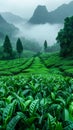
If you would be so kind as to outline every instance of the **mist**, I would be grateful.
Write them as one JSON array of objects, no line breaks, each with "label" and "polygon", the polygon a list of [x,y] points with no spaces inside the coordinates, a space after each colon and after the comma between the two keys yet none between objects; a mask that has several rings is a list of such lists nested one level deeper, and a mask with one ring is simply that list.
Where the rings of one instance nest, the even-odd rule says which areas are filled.
[{"label": "mist", "polygon": [[26,24],[20,24],[16,25],[19,29],[20,31],[18,35],[16,36],[21,37],[23,37],[27,39],[32,40],[37,42],[41,45],[43,45],[44,41],[47,40],[48,44],[48,46],[50,46],[54,44],[55,42],[56,44],[56,38],[59,31],[63,26],[62,24],[57,24],[51,25],[53,24],[48,24],[48,23],[43,25],[43,24],[38,25],[34,25],[28,24],[24,23]]}]

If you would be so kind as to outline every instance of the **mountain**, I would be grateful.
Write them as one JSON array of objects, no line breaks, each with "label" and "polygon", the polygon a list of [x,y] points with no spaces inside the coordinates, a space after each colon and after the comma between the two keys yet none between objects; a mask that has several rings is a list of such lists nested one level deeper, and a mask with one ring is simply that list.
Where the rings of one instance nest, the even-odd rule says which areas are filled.
[{"label": "mountain", "polygon": [[51,22],[54,23],[63,23],[65,18],[71,16],[73,16],[73,1],[68,4],[64,4],[59,7],[55,10],[49,13],[50,16],[51,14]]},{"label": "mountain", "polygon": [[17,29],[14,25],[7,23],[9,22],[6,22],[4,18],[0,15],[0,38],[4,38],[2,37],[5,36],[7,34],[10,36],[12,36],[16,34],[18,31],[18,27]]},{"label": "mountain", "polygon": [[13,24],[24,23],[25,19],[24,19],[21,17],[12,13],[8,12],[2,12],[1,14],[4,19],[9,23]]},{"label": "mountain", "polygon": [[47,6],[41,6],[41,5],[36,8],[33,14],[33,15],[28,22],[32,24],[38,24],[51,23],[55,24],[56,23],[63,23],[65,18],[73,15],[73,1],[68,4],[64,4],[60,6],[56,9],[50,12],[49,13],[46,7]]},{"label": "mountain", "polygon": [[30,19],[29,22],[34,24],[38,24],[42,23],[42,24],[46,23],[47,20],[48,22],[49,17],[47,8],[45,7],[47,6],[43,6],[39,5],[35,10],[33,15]]}]

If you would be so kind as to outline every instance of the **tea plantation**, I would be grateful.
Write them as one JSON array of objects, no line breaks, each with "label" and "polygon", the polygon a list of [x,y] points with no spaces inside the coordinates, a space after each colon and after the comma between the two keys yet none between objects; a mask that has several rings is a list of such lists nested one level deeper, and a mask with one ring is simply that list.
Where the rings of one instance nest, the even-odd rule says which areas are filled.
[{"label": "tea plantation", "polygon": [[72,57],[71,57],[64,59],[60,57],[58,53],[54,53],[52,54],[47,53],[45,54],[40,54],[39,56],[35,56],[31,58],[23,58],[14,60],[4,61],[0,61],[0,130],[73,130],[73,66],[73,61]]}]

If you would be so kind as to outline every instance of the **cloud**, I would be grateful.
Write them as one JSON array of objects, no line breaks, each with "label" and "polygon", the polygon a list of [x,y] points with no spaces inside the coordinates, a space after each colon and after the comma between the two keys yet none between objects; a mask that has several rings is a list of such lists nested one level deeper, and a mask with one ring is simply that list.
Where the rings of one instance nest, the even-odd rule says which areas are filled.
[{"label": "cloud", "polygon": [[56,42],[55,38],[56,39],[58,31],[62,28],[62,25],[54,24],[56,25],[47,24],[41,25],[43,24],[39,25],[35,25],[33,26],[29,24],[24,24],[26,25],[23,24],[21,24],[17,26],[21,31],[21,33],[19,33],[18,37],[21,36],[21,37],[25,37],[26,39],[30,39],[35,40],[41,44],[42,46],[45,40],[47,40],[49,46],[54,44]]}]

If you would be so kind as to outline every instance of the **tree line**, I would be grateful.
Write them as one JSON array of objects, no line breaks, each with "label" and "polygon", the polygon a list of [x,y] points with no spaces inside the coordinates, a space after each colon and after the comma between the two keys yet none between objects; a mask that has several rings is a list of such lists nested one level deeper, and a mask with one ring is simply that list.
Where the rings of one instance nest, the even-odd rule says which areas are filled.
[{"label": "tree line", "polygon": [[[57,48],[58,47],[58,50],[60,45],[60,56],[65,58],[65,57],[73,56],[73,16],[70,17],[68,17],[64,20],[64,26],[63,29],[60,30],[60,31],[59,31],[56,39],[57,40],[57,43],[56,46],[54,46],[54,48],[56,47]],[[45,40],[45,42],[44,42],[44,50],[45,52],[49,52],[50,49],[52,49],[50,48],[49,50],[47,45],[47,41]],[[59,46],[57,46],[58,44]],[[53,48],[53,47],[52,48]]]},{"label": "tree line", "polygon": [[[11,42],[8,35],[6,35],[5,38],[3,45],[3,54],[2,59],[13,59],[14,57],[13,46],[12,48]],[[21,41],[20,38],[18,38],[16,44],[16,50],[18,54],[19,58],[20,58],[23,51],[23,46]]]},{"label": "tree line", "polygon": [[[69,56],[73,56],[73,16],[71,17],[67,17],[65,20],[63,29],[60,30],[56,39],[58,44],[60,45],[60,56],[65,57]],[[3,52],[2,59],[13,59],[15,55],[14,56],[13,48],[11,44],[11,42],[7,34],[5,37],[5,39],[3,45]],[[23,45],[20,38],[18,38],[16,44],[16,50],[18,54],[19,59],[20,58],[23,51]],[[45,52],[49,52],[48,45],[47,46],[47,42],[45,39],[44,46],[44,50]],[[54,47],[55,49],[55,46]]]},{"label": "tree line", "polygon": [[60,30],[56,39],[57,41],[60,45],[60,56],[64,57],[73,56],[73,16],[71,17],[67,17],[64,22],[64,26],[63,29]]}]

